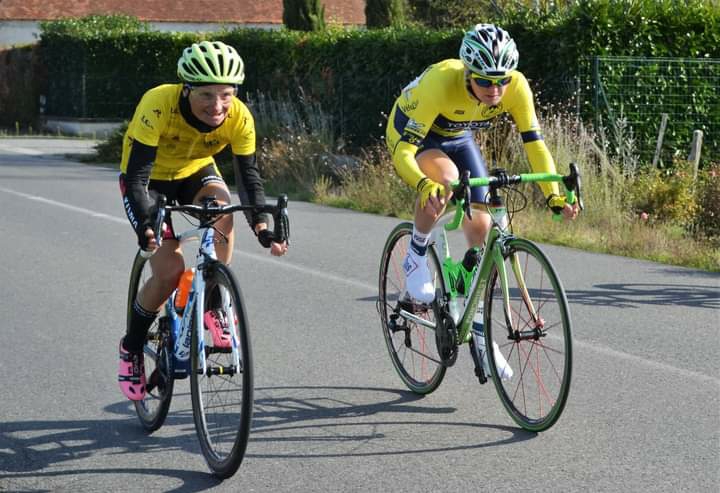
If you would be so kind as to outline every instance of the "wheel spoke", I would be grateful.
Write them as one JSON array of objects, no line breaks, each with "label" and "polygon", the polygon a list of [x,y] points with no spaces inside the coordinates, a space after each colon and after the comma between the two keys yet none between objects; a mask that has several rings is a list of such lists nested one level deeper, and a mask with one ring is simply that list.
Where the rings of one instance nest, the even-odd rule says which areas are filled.
[{"label": "wheel spoke", "polygon": [[[486,334],[498,347],[499,352],[514,371],[511,379],[503,380],[492,374],[499,396],[505,407],[516,422],[528,430],[541,431],[553,425],[559,417],[567,399],[570,384],[571,358],[570,321],[566,298],[551,264],[535,245],[525,240],[515,239],[510,241],[511,249],[506,262],[510,311],[510,327],[506,326],[501,281],[495,266],[490,274],[486,308],[489,312]],[[521,266],[514,272],[510,265]],[[491,360],[495,359],[494,352],[490,351]]]},{"label": "wheel spoke", "polygon": [[[428,393],[436,389],[444,376],[445,368],[440,362],[435,345],[435,335],[433,330],[399,315],[398,305],[405,292],[405,276],[402,266],[408,248],[413,226],[405,224],[399,226],[390,234],[383,254],[380,273],[380,293],[378,307],[389,355],[398,374],[404,383],[413,391],[419,393]],[[403,306],[405,310],[435,325],[435,315],[432,309],[413,304],[412,308]],[[430,248],[429,257],[432,272],[438,272],[440,268],[439,263]]]},{"label": "wheel spoke", "polygon": [[[210,467],[217,476],[225,478],[233,475],[242,462],[249,435],[252,413],[252,367],[249,335],[240,292],[233,275],[224,265],[218,264],[207,281],[203,312],[214,311],[212,316],[221,326],[221,330],[230,331],[234,343],[227,347],[221,338],[214,340],[211,329],[204,327],[199,335],[193,328],[191,355],[191,392],[196,429],[204,456]],[[199,353],[198,336],[202,336],[205,350]],[[201,356],[206,357],[204,373]]]}]

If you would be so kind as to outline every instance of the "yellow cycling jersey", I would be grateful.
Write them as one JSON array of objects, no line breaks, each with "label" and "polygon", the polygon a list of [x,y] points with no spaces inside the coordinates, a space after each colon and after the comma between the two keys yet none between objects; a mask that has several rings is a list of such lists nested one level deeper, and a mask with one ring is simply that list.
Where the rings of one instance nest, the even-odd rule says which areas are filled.
[{"label": "yellow cycling jersey", "polygon": [[[511,81],[506,87],[503,97],[497,106],[489,106],[482,103],[473,95],[466,77],[466,69],[460,59],[448,59],[430,66],[417,78],[405,87],[396,101],[390,114],[386,132],[386,142],[392,154],[394,164],[400,177],[411,186],[415,187],[424,176],[417,163],[415,156],[422,141],[430,132],[442,138],[452,138],[462,135],[466,132],[488,127],[491,119],[503,113],[510,113],[521,135],[531,168],[535,172],[556,172],[555,163],[542,138],[534,107],[533,96],[526,78],[520,71],[510,72]],[[558,192],[557,184],[541,183],[541,188],[546,196]]]},{"label": "yellow cycling jersey", "polygon": [[180,113],[179,104],[183,84],[165,84],[146,91],[137,107],[124,138],[121,166],[121,172],[126,173],[132,144],[136,140],[143,144],[157,148],[156,158],[151,170],[150,179],[165,180],[175,180],[188,177],[207,165],[215,162],[213,156],[230,144],[235,155],[250,155],[255,153],[256,138],[253,118],[249,110],[238,98],[234,97],[225,120],[220,126],[207,133],[199,131],[187,123]]}]

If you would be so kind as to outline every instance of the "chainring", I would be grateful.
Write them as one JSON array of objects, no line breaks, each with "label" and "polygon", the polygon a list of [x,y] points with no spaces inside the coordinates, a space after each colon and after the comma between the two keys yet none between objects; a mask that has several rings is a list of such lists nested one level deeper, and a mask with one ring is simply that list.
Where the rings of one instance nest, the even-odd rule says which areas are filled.
[{"label": "chainring", "polygon": [[447,309],[447,305],[443,302],[442,304],[437,301],[439,297],[437,297],[433,303],[433,309],[435,313],[436,325],[435,337],[437,350],[442,364],[447,367],[453,366],[456,362],[458,353],[457,336],[457,329],[454,322]]}]

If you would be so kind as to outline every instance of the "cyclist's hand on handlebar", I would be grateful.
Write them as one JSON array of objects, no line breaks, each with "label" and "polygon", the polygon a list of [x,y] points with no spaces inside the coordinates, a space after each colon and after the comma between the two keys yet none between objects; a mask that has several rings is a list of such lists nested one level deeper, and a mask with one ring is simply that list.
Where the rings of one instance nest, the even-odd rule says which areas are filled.
[{"label": "cyclist's hand on handlebar", "polygon": [[579,207],[577,201],[573,204],[565,204],[563,208],[562,213],[564,219],[569,220],[575,220],[579,213]]},{"label": "cyclist's hand on handlebar", "polygon": [[572,204],[568,204],[565,197],[552,194],[547,200],[547,204],[554,214],[562,215],[565,220],[574,220],[579,213],[579,208],[577,200]]},{"label": "cyclist's hand on handlebar", "polygon": [[145,230],[143,236],[139,240],[139,245],[141,249],[146,251],[151,252],[157,249],[158,245],[152,228],[148,226]]},{"label": "cyclist's hand on handlebar", "polygon": [[417,185],[416,187],[419,194],[420,203],[420,207],[424,209],[429,205],[433,210],[434,212],[439,213],[445,205],[447,199],[445,187],[443,184],[436,182],[425,176]]},{"label": "cyclist's hand on handlebar", "polygon": [[279,243],[275,241],[275,235],[271,230],[267,229],[267,225],[264,223],[260,223],[256,226],[255,230],[259,243],[265,248],[270,248],[270,253],[274,256],[281,256],[288,252],[288,246],[286,241]]}]

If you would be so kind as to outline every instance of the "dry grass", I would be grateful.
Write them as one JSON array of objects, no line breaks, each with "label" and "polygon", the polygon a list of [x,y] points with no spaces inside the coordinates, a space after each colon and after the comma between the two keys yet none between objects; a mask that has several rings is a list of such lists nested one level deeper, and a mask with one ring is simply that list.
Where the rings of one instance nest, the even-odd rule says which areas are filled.
[{"label": "dry grass", "polygon": [[[554,116],[542,120],[544,135],[560,173],[566,173],[570,162],[578,163],[583,179],[585,210],[576,222],[554,222],[544,205],[544,199],[536,186],[525,190],[530,206],[518,214],[514,221],[517,233],[536,241],[568,246],[590,251],[633,257],[712,271],[720,271],[720,238],[706,238],[692,232],[686,216],[666,212],[679,209],[694,210],[686,173],[681,172],[667,175],[660,173],[642,173],[632,149],[632,139],[621,122],[612,132],[623,145],[611,145],[603,135],[596,135],[575,119],[557,112]],[[342,175],[339,183],[326,179],[316,182],[313,200],[324,204],[406,218],[410,217],[414,192],[397,178],[386,149],[380,143],[375,150],[366,154],[359,169]],[[510,121],[502,120],[491,130],[478,136],[484,155],[512,172],[519,173],[528,171],[529,167],[521,141]],[[647,190],[663,190],[668,202],[646,221],[640,220],[638,204],[653,203]],[[720,176],[713,176],[715,189]],[[715,194],[706,194],[713,200]]]}]

